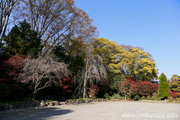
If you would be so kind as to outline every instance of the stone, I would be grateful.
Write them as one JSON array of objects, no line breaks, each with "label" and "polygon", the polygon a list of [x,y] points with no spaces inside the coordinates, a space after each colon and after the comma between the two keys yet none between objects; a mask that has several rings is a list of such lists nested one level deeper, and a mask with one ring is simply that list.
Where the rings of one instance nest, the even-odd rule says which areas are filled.
[{"label": "stone", "polygon": [[54,106],[54,103],[53,102],[49,102],[49,105],[47,106]]},{"label": "stone", "polygon": [[59,105],[59,102],[57,101],[53,101],[54,105],[57,106]]},{"label": "stone", "polygon": [[65,105],[67,103],[65,102],[59,102],[59,105]]},{"label": "stone", "polygon": [[40,102],[40,107],[42,107],[46,106],[46,103],[43,101]]}]

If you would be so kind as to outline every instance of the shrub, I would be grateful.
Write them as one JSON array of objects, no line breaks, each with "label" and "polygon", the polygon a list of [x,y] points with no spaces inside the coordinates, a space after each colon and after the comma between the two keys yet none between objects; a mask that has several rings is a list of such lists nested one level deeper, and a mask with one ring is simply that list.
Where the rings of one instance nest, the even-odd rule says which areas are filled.
[{"label": "shrub", "polygon": [[153,96],[149,99],[151,100],[155,100],[155,96]]},{"label": "shrub", "polygon": [[112,99],[117,99],[124,100],[126,98],[124,97],[123,97],[118,94],[114,94],[111,98]]},{"label": "shrub", "polygon": [[111,98],[109,94],[107,93],[104,94],[105,99],[106,99],[110,100]]},{"label": "shrub", "polygon": [[32,99],[32,103],[33,102],[37,104],[41,103],[40,102],[40,101]]},{"label": "shrub", "polygon": [[139,95],[136,95],[134,98],[134,100],[139,100],[140,99]]},{"label": "shrub", "polygon": [[180,103],[180,98],[177,98],[177,102]]},{"label": "shrub", "polygon": [[120,85],[119,83],[119,89],[120,93],[126,96],[126,95],[137,96],[135,95],[144,96],[150,96],[155,92],[157,92],[158,88],[158,86],[153,84],[150,82],[142,81],[126,80],[127,81],[123,81]]},{"label": "shrub", "polygon": [[131,85],[131,95],[133,96],[137,95],[144,96],[152,95],[153,93],[157,91],[157,85],[152,84],[151,82],[141,81],[135,81],[137,82],[133,82],[135,83]]},{"label": "shrub", "polygon": [[161,99],[158,95],[157,93],[153,93],[151,98],[149,99],[152,100],[161,100]]},{"label": "shrub", "polygon": [[168,101],[171,102],[175,100],[171,97],[168,97]]},{"label": "shrub", "polygon": [[158,97],[158,93],[156,92],[155,92],[151,95],[154,96]]},{"label": "shrub", "polygon": [[150,96],[147,96],[147,100],[150,100]]},{"label": "shrub", "polygon": [[91,98],[96,98],[98,94],[99,90],[99,89],[97,85],[95,85],[91,87],[88,93]]},{"label": "shrub", "polygon": [[130,95],[131,85],[132,83],[133,85],[135,81],[130,79],[126,79],[128,80],[122,82],[118,85],[119,87],[119,92],[124,95],[127,96],[125,95]]},{"label": "shrub", "polygon": [[147,97],[143,96],[139,99],[144,100],[146,100],[146,98]]},{"label": "shrub", "polygon": [[180,98],[176,98],[175,101],[180,101]]},{"label": "shrub", "polygon": [[174,92],[168,91],[168,92],[173,99],[176,99],[178,95],[178,92]]},{"label": "shrub", "polygon": [[157,97],[155,97],[154,100],[161,100],[161,98]]}]

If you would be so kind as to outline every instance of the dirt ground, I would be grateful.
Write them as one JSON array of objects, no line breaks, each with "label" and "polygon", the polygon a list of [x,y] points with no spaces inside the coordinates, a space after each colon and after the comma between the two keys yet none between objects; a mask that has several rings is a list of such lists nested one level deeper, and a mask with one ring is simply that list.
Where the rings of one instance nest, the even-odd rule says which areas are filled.
[{"label": "dirt ground", "polygon": [[118,101],[116,102],[100,102],[87,104],[73,105],[63,105],[52,107],[37,108],[33,108],[17,110],[0,112],[0,120],[180,120],[180,104],[170,103],[145,102],[123,102]]}]

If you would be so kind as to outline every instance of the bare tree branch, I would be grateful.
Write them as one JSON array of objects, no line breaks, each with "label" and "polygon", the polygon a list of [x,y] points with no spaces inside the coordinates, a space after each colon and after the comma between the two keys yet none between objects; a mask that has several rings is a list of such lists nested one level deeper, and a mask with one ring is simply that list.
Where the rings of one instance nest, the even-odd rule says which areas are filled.
[{"label": "bare tree branch", "polygon": [[21,81],[23,81],[25,83],[31,83],[34,89],[33,90],[33,98],[35,98],[36,93],[40,90],[50,86],[52,84],[56,84],[60,82],[60,78],[61,79],[66,77],[67,78],[70,73],[69,73],[67,69],[67,65],[63,63],[56,62],[53,58],[46,56],[44,57],[40,57],[36,59],[31,59],[27,58],[23,66],[23,74],[19,77]]},{"label": "bare tree branch", "polygon": [[106,70],[103,64],[102,58],[100,56],[96,55],[93,54],[93,49],[92,45],[90,45],[88,44],[86,48],[86,52],[85,65],[84,69],[82,71],[78,72],[78,74],[76,78],[76,81],[75,81],[78,85],[76,89],[75,94],[76,94],[80,97],[82,96],[84,98],[88,97],[87,94],[88,91],[87,91],[90,87],[94,85],[94,82],[97,82],[95,83],[102,81],[102,80],[107,78]]},{"label": "bare tree branch", "polygon": [[72,39],[75,37],[77,37],[86,41],[90,38],[96,36],[96,27],[92,25],[92,19],[90,19],[88,15],[82,10],[74,5],[74,0],[21,0],[23,1],[22,8],[23,14],[27,19],[31,25],[34,30],[38,32],[39,36],[42,40],[42,45],[45,47],[49,47],[47,48],[43,48],[44,53],[48,53],[49,49],[50,51],[54,45],[59,45],[63,42],[67,40]]},{"label": "bare tree branch", "polygon": [[2,38],[5,34],[6,30],[9,20],[11,14],[13,9],[14,9],[15,5],[18,1],[19,0],[1,0],[0,5],[0,43],[2,43]]}]

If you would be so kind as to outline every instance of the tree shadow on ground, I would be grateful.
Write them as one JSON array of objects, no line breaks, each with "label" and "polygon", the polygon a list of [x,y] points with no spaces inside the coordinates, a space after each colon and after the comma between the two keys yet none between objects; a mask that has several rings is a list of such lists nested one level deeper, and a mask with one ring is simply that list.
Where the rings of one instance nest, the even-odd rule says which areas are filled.
[{"label": "tree shadow on ground", "polygon": [[61,118],[60,116],[63,115],[73,112],[72,110],[68,109],[63,109],[56,107],[47,107],[43,108],[34,108],[24,109],[18,110],[8,111],[0,112],[0,119],[3,120],[44,120],[48,119],[46,120],[53,118],[55,119],[56,117]]}]

